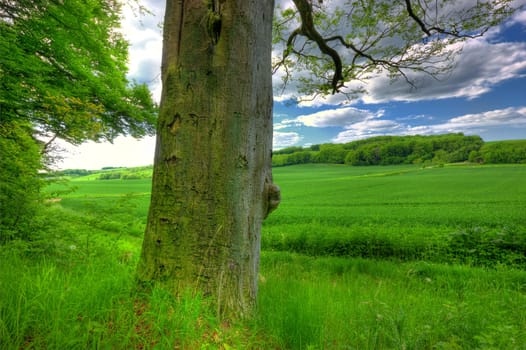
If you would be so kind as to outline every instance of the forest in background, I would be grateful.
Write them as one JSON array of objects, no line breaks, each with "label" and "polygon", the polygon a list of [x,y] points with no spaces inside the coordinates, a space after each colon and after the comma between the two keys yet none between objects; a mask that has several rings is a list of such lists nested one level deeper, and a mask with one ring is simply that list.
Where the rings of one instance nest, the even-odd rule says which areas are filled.
[{"label": "forest in background", "polygon": [[462,133],[447,134],[426,136],[417,135],[409,136],[382,136],[365,139],[342,144],[329,144],[313,145],[309,147],[290,147],[279,150],[273,152],[272,166],[281,166],[312,163],[345,164],[357,166],[380,165],[416,164],[431,165],[464,162],[492,164],[513,164],[526,163],[526,140],[517,140],[484,142],[480,136],[466,136]]}]

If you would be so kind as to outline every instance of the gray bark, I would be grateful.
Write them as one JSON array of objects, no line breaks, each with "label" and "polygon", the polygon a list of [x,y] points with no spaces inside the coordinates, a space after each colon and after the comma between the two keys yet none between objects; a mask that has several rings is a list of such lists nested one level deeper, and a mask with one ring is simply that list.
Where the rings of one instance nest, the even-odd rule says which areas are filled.
[{"label": "gray bark", "polygon": [[158,283],[177,294],[189,289],[211,297],[216,304],[218,312],[223,317],[247,316],[252,312],[257,292],[261,226],[264,217],[279,204],[279,189],[272,184],[271,167],[272,123],[271,41],[273,0],[167,0],[165,20],[162,71],[163,88],[158,126],[151,203],[138,271],[138,278],[142,285]]}]

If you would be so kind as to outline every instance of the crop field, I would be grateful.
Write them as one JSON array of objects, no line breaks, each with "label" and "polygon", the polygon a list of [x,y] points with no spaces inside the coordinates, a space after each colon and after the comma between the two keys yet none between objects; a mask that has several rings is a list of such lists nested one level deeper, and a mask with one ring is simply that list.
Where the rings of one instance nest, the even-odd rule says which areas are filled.
[{"label": "crop field", "polygon": [[94,176],[74,178],[66,184],[54,184],[48,190],[61,201],[49,204],[44,219],[54,244],[43,243],[42,249],[47,255],[32,250],[20,257],[0,253],[0,345],[2,349],[38,348],[187,349],[526,349],[526,166],[473,166],[465,165],[425,168],[414,166],[357,167],[311,164],[274,169],[274,180],[282,189],[282,205],[265,221],[262,232],[262,251],[257,314],[255,318],[241,324],[223,324],[207,307],[206,299],[190,295],[176,300],[157,289],[149,296],[130,295],[149,201],[150,180],[96,180]]},{"label": "crop field", "polygon": [[[424,168],[408,166],[394,167],[357,167],[317,165],[308,165],[274,169],[275,180],[283,189],[281,207],[264,223],[263,246],[269,249],[296,251],[313,255],[394,256],[404,259],[421,258],[436,260],[446,253],[446,245],[482,244],[497,240],[510,243],[524,242],[526,222],[526,166],[483,167],[479,166],[455,166],[435,168]],[[465,250],[478,249],[469,245]]]},{"label": "crop field", "polygon": [[[443,262],[465,262],[490,265],[497,263],[525,265],[524,251],[526,224],[526,166],[452,166],[429,168],[414,166],[383,166],[361,167],[311,164],[274,169],[274,181],[282,188],[282,204],[264,223],[262,235],[262,250],[277,251],[288,251],[317,256],[344,256],[389,258]],[[61,206],[71,212],[96,216],[99,228],[105,224],[120,232],[140,237],[144,229],[149,199],[150,180],[96,180],[92,177],[78,177],[68,184],[77,190],[62,197]]]}]

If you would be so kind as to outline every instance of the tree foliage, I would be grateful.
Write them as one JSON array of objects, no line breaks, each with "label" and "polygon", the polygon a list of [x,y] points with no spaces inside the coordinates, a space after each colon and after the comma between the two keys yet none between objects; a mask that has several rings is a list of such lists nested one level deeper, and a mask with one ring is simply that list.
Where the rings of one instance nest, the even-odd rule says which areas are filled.
[{"label": "tree foliage", "polygon": [[86,140],[111,140],[119,134],[129,134],[136,136],[153,133],[155,117],[155,106],[146,85],[129,84],[126,78],[127,43],[118,29],[120,24],[120,2],[113,0],[92,0],[88,1],[72,0],[0,0],[0,97],[0,116],[2,120],[15,119],[31,123],[39,133],[52,137],[59,137],[73,143],[80,143]]},{"label": "tree foliage", "polygon": [[526,140],[504,141],[486,143],[477,135],[467,136],[461,133],[424,136],[417,135],[411,136],[382,136],[359,140],[343,144],[330,144],[314,145],[308,148],[292,147],[274,152],[272,160],[274,166],[280,166],[310,163],[320,163],[345,164],[357,166],[411,164],[437,164],[465,162],[496,164],[501,163],[526,163]]},{"label": "tree foliage", "polygon": [[32,216],[36,213],[39,192],[43,182],[38,176],[38,170],[40,166],[40,147],[31,136],[31,126],[26,123],[12,121],[8,122],[0,122],[0,244],[15,237],[22,237],[28,234]]},{"label": "tree foliage", "polygon": [[462,41],[482,35],[491,27],[499,23],[514,11],[509,0],[466,1],[443,0],[401,1],[375,0],[371,1],[351,0],[331,1],[293,0],[294,6],[280,8],[274,22],[274,44],[281,48],[282,54],[274,61],[274,71],[279,72],[285,83],[296,82],[300,87],[300,92],[309,95],[322,95],[340,92],[350,95],[362,91],[357,83],[375,74],[385,74],[391,77],[402,76],[412,85],[416,85],[415,73],[425,73],[435,76],[451,69],[454,55],[458,52]]},{"label": "tree foliage", "polygon": [[510,141],[489,142],[484,144],[478,152],[472,152],[470,155],[470,160],[476,162],[480,162],[497,164],[508,163],[526,163],[526,140],[508,140]]},{"label": "tree foliage", "polygon": [[89,140],[113,140],[118,134],[128,134],[138,137],[153,133],[156,116],[156,106],[146,85],[131,83],[126,79],[128,45],[119,31],[121,3],[116,0],[0,0],[0,231],[12,233],[1,236],[3,241],[7,236],[14,237],[24,230],[22,223],[31,221],[42,183],[37,174],[45,167],[54,140],[58,137],[74,144]]}]

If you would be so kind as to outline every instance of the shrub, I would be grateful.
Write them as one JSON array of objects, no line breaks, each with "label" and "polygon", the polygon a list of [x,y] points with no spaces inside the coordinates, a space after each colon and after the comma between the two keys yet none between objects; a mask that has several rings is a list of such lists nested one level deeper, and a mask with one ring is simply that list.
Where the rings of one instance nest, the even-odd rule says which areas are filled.
[{"label": "shrub", "polygon": [[44,183],[38,173],[41,168],[41,156],[39,143],[32,135],[32,130],[30,126],[19,122],[9,121],[0,123],[0,244],[16,238],[28,239],[32,230],[30,227],[32,219],[38,208],[38,202],[40,194],[40,190]]}]

